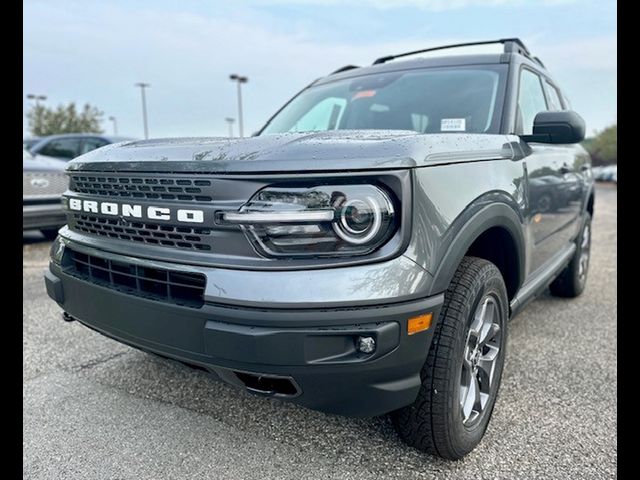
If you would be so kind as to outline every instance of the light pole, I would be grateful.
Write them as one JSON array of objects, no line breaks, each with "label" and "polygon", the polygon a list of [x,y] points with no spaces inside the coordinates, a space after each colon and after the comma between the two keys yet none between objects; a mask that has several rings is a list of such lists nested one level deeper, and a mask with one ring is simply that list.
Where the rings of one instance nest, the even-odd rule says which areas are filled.
[{"label": "light pole", "polygon": [[48,98],[44,95],[28,94],[26,95],[27,99],[31,100],[35,100],[35,106],[38,107],[39,107],[39,102],[40,100],[44,101]]},{"label": "light pole", "polygon": [[117,135],[117,121],[115,116],[109,116],[108,118],[113,124],[113,129],[114,135]]},{"label": "light pole", "polygon": [[229,130],[229,137],[232,138],[233,136],[233,124],[235,121],[235,119],[230,117],[226,117],[224,121],[228,122]]},{"label": "light pole", "polygon": [[241,76],[237,74],[232,74],[228,77],[233,81],[237,81],[237,85],[238,112],[239,136],[243,138],[243,119],[242,108],[241,85],[243,83],[247,83],[249,79],[245,76]]},{"label": "light pole", "polygon": [[40,101],[45,101],[47,98],[47,96],[38,94],[27,94],[26,97],[29,100],[35,100],[35,109],[33,112],[35,116],[35,123],[34,130],[38,130],[41,124],[42,118],[44,112],[40,108]]},{"label": "light pole", "polygon": [[147,83],[140,82],[135,84],[135,86],[140,87],[141,91],[143,118],[144,131],[145,139],[148,139],[148,133],[147,114],[146,101],[145,92],[145,88],[152,86]]}]

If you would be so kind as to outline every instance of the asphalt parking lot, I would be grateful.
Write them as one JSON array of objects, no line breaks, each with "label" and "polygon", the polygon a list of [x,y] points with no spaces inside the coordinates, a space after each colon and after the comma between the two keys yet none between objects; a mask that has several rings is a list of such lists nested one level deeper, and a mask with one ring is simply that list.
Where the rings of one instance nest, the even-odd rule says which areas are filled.
[{"label": "asphalt parking lot", "polygon": [[616,327],[617,193],[615,185],[598,185],[590,273],[585,294],[577,300],[558,299],[545,294],[511,322],[506,368],[493,419],[481,445],[461,462],[446,462],[405,447],[398,439],[388,418],[353,419],[327,415],[271,399],[259,398],[211,379],[205,374],[116,343],[76,323],[63,323],[59,307],[46,296],[42,276],[47,264],[49,243],[36,234],[25,234],[23,246],[23,463],[24,479],[115,479],[210,478],[248,479],[283,478],[299,479],[386,478],[528,478],[615,478],[617,465]]}]

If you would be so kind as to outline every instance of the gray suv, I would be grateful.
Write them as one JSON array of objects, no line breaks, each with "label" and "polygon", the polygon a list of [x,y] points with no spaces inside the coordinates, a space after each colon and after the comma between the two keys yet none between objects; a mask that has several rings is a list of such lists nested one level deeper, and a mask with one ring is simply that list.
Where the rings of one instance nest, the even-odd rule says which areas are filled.
[{"label": "gray suv", "polygon": [[589,154],[579,145],[586,128],[542,63],[516,38],[489,42],[503,45],[504,53],[395,60],[419,52],[383,57],[368,67],[346,67],[311,84],[288,102],[253,138],[173,139],[136,141],[101,148],[71,161],[66,169],[71,183],[64,197],[68,223],[52,246],[50,267],[45,278],[48,294],[63,308],[66,321],[75,320],[118,341],[204,369],[224,381],[259,395],[275,397],[328,413],[370,417],[390,413],[402,439],[418,449],[450,459],[462,458],[481,441],[494,407],[505,360],[508,322],[529,300],[549,286],[553,294],[573,298],[583,291],[588,271],[594,193]]}]

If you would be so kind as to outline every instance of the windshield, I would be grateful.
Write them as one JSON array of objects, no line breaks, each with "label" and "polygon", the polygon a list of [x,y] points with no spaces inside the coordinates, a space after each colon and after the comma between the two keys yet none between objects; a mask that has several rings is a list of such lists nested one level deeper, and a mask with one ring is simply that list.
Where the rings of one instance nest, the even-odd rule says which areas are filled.
[{"label": "windshield", "polygon": [[289,103],[268,123],[260,134],[356,129],[380,129],[411,130],[422,133],[462,132],[475,133],[498,133],[506,71],[506,65],[475,66],[434,68],[374,74],[341,80],[310,87],[302,92]]}]

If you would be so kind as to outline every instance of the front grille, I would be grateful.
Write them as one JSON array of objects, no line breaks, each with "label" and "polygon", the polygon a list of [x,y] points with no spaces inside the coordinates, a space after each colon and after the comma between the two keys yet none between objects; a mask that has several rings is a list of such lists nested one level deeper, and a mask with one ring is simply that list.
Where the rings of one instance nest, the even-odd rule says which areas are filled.
[{"label": "front grille", "polygon": [[142,222],[129,222],[122,224],[118,219],[99,217],[75,213],[72,216],[73,220],[70,224],[71,228],[83,232],[101,236],[147,244],[173,247],[190,250],[205,251],[211,251],[211,230],[204,228],[195,228],[166,225],[160,225]]},{"label": "front grille", "polygon": [[211,202],[213,198],[213,186],[211,180],[199,179],[176,176],[158,176],[148,177],[143,174],[137,175],[125,175],[119,174],[115,175],[101,174],[71,173],[70,178],[70,189],[79,193],[114,197],[187,202]]},{"label": "front grille", "polygon": [[206,280],[203,274],[147,267],[103,258],[78,252],[67,247],[63,256],[62,265],[65,272],[77,278],[124,293],[157,301],[195,308],[203,307]]},{"label": "front grille", "polygon": [[62,195],[66,191],[68,184],[68,179],[64,173],[47,172],[23,171],[23,198],[36,199]]}]

